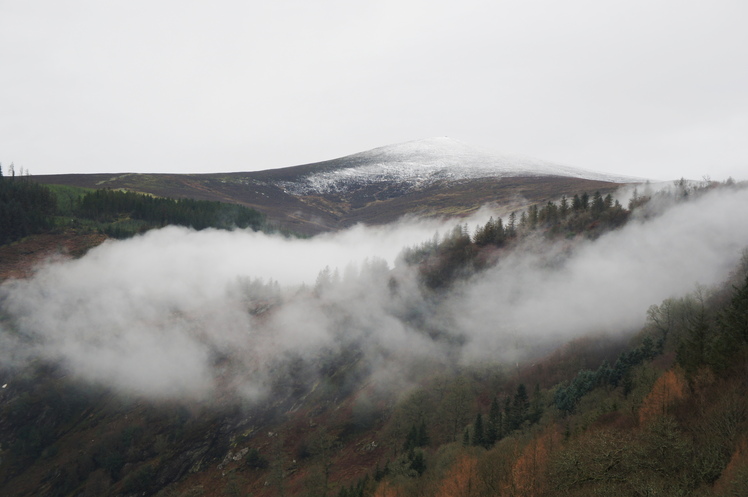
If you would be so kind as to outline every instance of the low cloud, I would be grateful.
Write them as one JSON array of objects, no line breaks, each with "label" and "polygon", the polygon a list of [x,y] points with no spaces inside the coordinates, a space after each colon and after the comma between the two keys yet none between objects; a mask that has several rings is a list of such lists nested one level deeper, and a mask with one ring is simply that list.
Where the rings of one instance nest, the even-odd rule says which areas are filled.
[{"label": "low cloud", "polygon": [[[309,380],[327,359],[345,354],[359,354],[371,369],[371,375],[391,381],[421,359],[444,361],[516,360],[531,350],[592,332],[622,332],[642,326],[649,305],[693,290],[696,284],[712,285],[724,280],[748,243],[748,227],[743,218],[748,209],[748,190],[722,190],[673,206],[651,218],[632,220],[629,224],[594,241],[574,242],[527,239],[494,267],[456,286],[449,294],[435,298],[421,291],[413,270],[395,262],[401,248],[426,241],[448,225],[435,221],[406,220],[386,227],[358,227],[305,240],[241,231],[199,231],[170,227],[127,240],[106,242],[78,260],[47,263],[30,279],[7,281],[0,288],[0,306],[10,318],[3,333],[0,358],[7,367],[38,357],[59,362],[81,380],[110,386],[120,392],[159,398],[207,399],[220,393],[258,400],[278,387],[278,376],[294,368]],[[313,292],[319,273],[326,265],[330,270]]]},{"label": "low cloud", "polygon": [[[748,205],[748,190],[732,191],[721,190],[710,193],[699,199],[670,207],[665,212],[650,219],[634,219],[623,228],[572,248],[564,241],[551,245],[529,241],[524,248],[513,252],[496,266],[469,283],[461,294],[452,299],[449,312],[456,317],[458,325],[471,339],[464,351],[466,358],[484,358],[491,354],[520,353],[523,347],[544,342],[557,342],[588,333],[607,333],[631,330],[643,326],[647,306],[693,291],[699,285],[715,285],[725,280],[740,258],[742,250],[748,245],[748,228],[743,217]],[[518,350],[513,350],[512,343],[518,343]]]}]

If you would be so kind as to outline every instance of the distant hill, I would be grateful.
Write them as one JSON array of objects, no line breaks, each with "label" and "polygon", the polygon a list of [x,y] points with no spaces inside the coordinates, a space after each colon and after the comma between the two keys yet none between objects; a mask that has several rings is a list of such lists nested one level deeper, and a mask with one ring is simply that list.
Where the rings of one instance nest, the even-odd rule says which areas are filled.
[{"label": "distant hill", "polygon": [[640,179],[593,172],[530,158],[487,153],[447,138],[433,138],[382,147],[336,159],[300,166],[253,172],[198,174],[82,174],[33,176],[34,180],[43,183],[99,188],[124,189],[168,197],[231,202],[255,208],[266,214],[269,220],[294,231],[311,234],[338,229],[360,222],[375,224],[390,222],[406,214],[460,216],[476,210],[486,203],[494,202],[509,208],[556,199],[563,194],[573,195],[582,191],[608,193],[624,183],[640,182]]}]

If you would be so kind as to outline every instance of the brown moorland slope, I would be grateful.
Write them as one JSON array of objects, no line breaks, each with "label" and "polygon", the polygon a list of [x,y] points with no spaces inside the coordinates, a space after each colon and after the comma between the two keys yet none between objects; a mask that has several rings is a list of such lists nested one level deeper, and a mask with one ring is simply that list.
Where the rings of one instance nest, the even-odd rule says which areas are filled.
[{"label": "brown moorland slope", "polygon": [[409,214],[428,216],[464,216],[489,203],[497,204],[508,211],[584,192],[608,194],[624,184],[641,180],[573,168],[536,159],[488,153],[448,138],[432,138],[387,146],[323,162],[261,171],[200,174],[164,174],[142,173],[40,175],[32,178],[40,183],[95,188],[122,189],[164,197],[218,201],[239,204],[259,210],[273,223],[295,232],[309,235],[344,228],[357,223],[378,224],[390,222]]},{"label": "brown moorland slope", "polygon": [[47,175],[31,176],[38,183],[97,188],[123,189],[163,197],[218,201],[239,204],[256,209],[266,215],[270,222],[292,231],[308,235],[345,228],[357,223],[380,224],[391,222],[405,215],[458,217],[470,214],[486,204],[496,204],[507,210],[519,209],[534,203],[544,204],[550,200],[557,200],[563,195],[572,196],[581,192],[611,193],[620,187],[620,183],[560,176],[486,178],[453,181],[443,180],[417,189],[404,189],[396,183],[385,183],[360,185],[343,192],[327,192],[298,195],[287,192],[281,186],[260,179],[264,172],[191,175],[187,174],[145,174]]}]

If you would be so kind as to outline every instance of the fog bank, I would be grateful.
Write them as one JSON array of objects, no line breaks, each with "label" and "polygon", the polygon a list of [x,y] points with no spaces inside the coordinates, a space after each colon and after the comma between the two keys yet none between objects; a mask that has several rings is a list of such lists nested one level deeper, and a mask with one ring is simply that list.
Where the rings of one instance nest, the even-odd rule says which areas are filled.
[{"label": "fog bank", "polygon": [[[426,241],[452,223],[410,220],[383,227],[358,226],[342,232],[301,240],[244,231],[199,231],[170,227],[127,240],[106,242],[80,259],[47,263],[30,279],[5,282],[0,288],[0,304],[10,323],[0,334],[3,365],[20,365],[37,357],[61,362],[74,376],[124,392],[161,398],[209,398],[218,392],[259,400],[277,384],[277,376],[289,364],[302,364],[303,375],[316,375],[315,364],[330,357],[358,350],[377,377],[394,379],[420,358],[442,361],[515,360],[531,348],[594,332],[621,332],[642,326],[648,306],[693,290],[696,284],[711,285],[723,281],[748,243],[748,190],[721,189],[689,202],[672,206],[656,217],[632,220],[623,228],[592,241],[551,243],[540,239],[528,239],[491,269],[470,278],[439,299],[422,292],[413,269],[393,264],[402,247]],[[324,266],[330,266],[329,278],[317,279]]]}]

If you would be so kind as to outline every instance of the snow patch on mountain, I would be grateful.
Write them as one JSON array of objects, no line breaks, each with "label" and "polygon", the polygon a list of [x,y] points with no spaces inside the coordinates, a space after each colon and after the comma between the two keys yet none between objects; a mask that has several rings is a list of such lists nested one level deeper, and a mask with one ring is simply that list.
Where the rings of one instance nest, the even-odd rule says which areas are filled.
[{"label": "snow patch on mountain", "polygon": [[527,157],[486,152],[446,137],[413,141],[377,148],[338,159],[344,165],[310,174],[297,181],[284,181],[277,184],[287,192],[296,195],[343,193],[351,189],[378,183],[398,183],[410,189],[418,189],[440,181],[456,181],[486,178],[537,176],[555,176],[572,177],[621,183],[642,181],[638,179],[585,170]]}]

